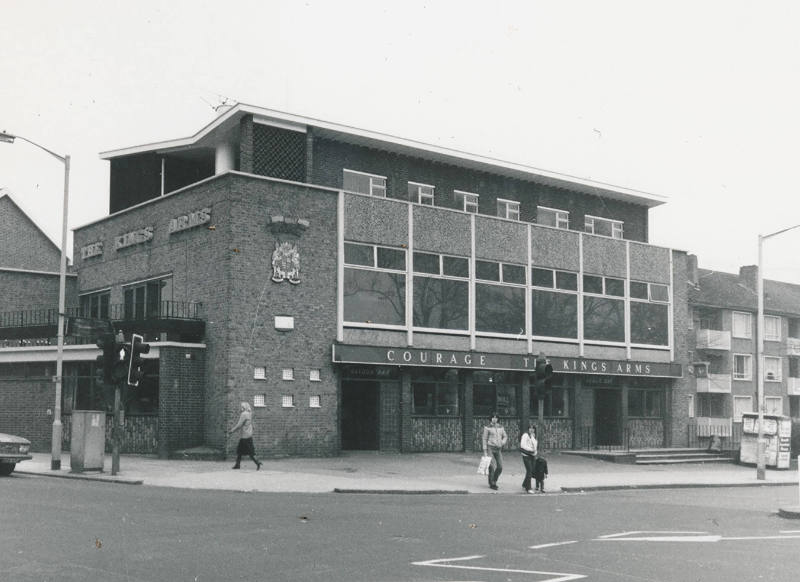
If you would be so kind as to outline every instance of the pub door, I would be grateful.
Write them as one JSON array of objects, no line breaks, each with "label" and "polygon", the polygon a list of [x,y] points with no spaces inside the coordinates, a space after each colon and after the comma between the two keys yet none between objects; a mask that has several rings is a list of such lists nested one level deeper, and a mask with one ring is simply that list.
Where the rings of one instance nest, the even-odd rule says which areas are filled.
[{"label": "pub door", "polygon": [[343,450],[379,450],[379,406],[380,382],[375,380],[343,380],[341,396],[341,446]]},{"label": "pub door", "polygon": [[622,391],[618,389],[596,389],[594,392],[594,408],[595,442],[596,446],[618,446],[622,445],[621,430],[621,401]]}]

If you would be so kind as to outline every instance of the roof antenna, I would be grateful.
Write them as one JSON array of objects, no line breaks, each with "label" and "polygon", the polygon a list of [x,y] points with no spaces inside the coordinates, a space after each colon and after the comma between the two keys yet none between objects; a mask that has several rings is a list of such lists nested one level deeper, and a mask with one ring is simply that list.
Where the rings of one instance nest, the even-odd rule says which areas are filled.
[{"label": "roof antenna", "polygon": [[200,97],[203,101],[217,113],[223,113],[234,107],[236,102],[228,97],[220,95],[217,95],[217,103],[213,104],[204,98]]}]

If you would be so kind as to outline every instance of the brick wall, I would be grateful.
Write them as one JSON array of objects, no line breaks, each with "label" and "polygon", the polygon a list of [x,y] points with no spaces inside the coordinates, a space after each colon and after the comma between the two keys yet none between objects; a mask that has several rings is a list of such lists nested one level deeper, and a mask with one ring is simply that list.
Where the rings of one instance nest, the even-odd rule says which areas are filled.
[{"label": "brick wall", "polygon": [[462,429],[462,422],[460,418],[438,418],[412,417],[410,422],[411,434],[411,447],[410,452],[451,452],[463,450]]},{"label": "brick wall", "polygon": [[198,446],[204,443],[204,432],[203,428],[205,393],[205,351],[198,348],[189,348],[174,346],[160,347],[159,378],[159,414],[158,433],[159,455],[166,456],[172,451]]},{"label": "brick wall", "polygon": [[[60,250],[17,205],[8,195],[0,195],[0,267],[42,271],[58,272],[60,268]],[[57,204],[60,199],[52,201]]]},{"label": "brick wall", "polygon": [[[51,450],[52,429],[53,418],[52,413],[55,401],[55,386],[50,377],[41,376],[26,378],[21,377],[13,378],[0,378],[0,400],[2,404],[0,408],[0,432],[18,435],[31,441],[31,450],[35,452],[45,452]],[[52,373],[55,373],[53,365]]]}]

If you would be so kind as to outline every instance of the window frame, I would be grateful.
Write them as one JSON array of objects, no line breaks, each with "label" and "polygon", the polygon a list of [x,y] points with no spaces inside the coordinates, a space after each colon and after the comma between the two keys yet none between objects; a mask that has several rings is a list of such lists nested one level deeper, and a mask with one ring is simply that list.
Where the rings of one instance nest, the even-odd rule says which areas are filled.
[{"label": "window frame", "polygon": [[519,221],[520,219],[521,202],[507,199],[498,198],[496,199],[497,207],[497,216],[506,219]]},{"label": "window frame", "polygon": [[[752,354],[738,353],[734,353],[733,357],[732,376],[734,380],[744,381],[748,381],[752,380],[753,371],[752,360],[753,362]],[[741,358],[744,363],[744,373],[737,375],[737,368],[736,364],[737,358]]]},{"label": "window frame", "polygon": [[[569,230],[569,224],[570,220],[569,218],[570,212],[545,206],[537,206],[537,213],[536,224],[557,229]],[[541,210],[552,214],[554,218],[554,224],[546,224],[541,222],[539,218]]]},{"label": "window frame", "polygon": [[[731,322],[732,322],[731,331],[732,337],[746,339],[752,339],[753,334],[752,331],[752,315],[750,312],[732,311]],[[737,316],[746,316],[745,324],[746,330],[744,331],[744,335],[737,335]]]},{"label": "window frame", "polygon": [[461,202],[460,207],[462,211],[470,213],[477,214],[479,209],[479,194],[472,192],[458,190],[454,190],[454,196],[457,203]]},{"label": "window frame", "polygon": [[[752,412],[753,408],[753,396],[737,395],[733,395],[732,404],[733,422],[742,422],[742,414],[745,412]],[[736,403],[743,403],[747,402],[746,410],[742,410],[740,405],[739,407]]]},{"label": "window frame", "polygon": [[[781,318],[778,316],[768,315],[764,315],[764,341],[781,341]],[[775,323],[775,333],[771,334],[767,324],[768,321]]]},{"label": "window frame", "polygon": [[[588,214],[584,216],[584,232],[595,235],[620,240],[624,240],[624,221],[596,216]],[[597,232],[596,223],[598,222],[607,223],[610,227],[611,235],[602,234]]]},{"label": "window frame", "polygon": [[412,181],[408,181],[408,190],[409,200],[420,205],[435,206],[435,186],[428,184]]},{"label": "window frame", "polygon": [[[782,357],[778,356],[764,355],[763,358],[763,372],[762,372],[765,382],[782,382]],[[777,362],[776,370],[777,371],[773,378],[769,378],[768,375],[769,373],[767,369],[767,361]]]},{"label": "window frame", "polygon": [[[343,168],[343,176],[342,189],[347,192],[372,196],[383,198],[387,197],[388,188],[387,186],[388,180],[386,176],[345,168]],[[369,192],[362,192],[355,190],[349,190],[344,187],[344,177],[345,173],[350,173],[368,177],[370,179],[369,184]],[[374,179],[382,180],[383,181],[382,185],[376,183]]]}]

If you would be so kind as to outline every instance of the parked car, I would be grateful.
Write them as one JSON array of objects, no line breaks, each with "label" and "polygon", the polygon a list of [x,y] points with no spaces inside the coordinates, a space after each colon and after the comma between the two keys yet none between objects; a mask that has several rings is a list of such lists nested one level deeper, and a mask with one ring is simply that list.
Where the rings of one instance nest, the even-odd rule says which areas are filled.
[{"label": "parked car", "polygon": [[0,433],[0,476],[7,476],[11,474],[14,469],[17,462],[33,458],[28,454],[30,449],[30,441],[24,438],[12,435]]}]

